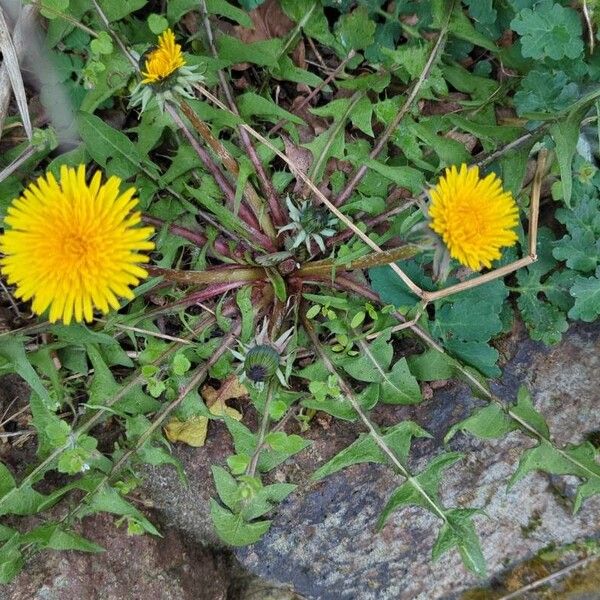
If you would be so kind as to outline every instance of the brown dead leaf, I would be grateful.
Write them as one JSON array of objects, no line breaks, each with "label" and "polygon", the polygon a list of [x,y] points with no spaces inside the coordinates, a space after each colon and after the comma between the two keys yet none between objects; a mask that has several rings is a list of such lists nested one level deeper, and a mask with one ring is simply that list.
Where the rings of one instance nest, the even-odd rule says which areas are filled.
[{"label": "brown dead leaf", "polygon": [[[295,170],[307,175],[313,161],[312,153],[306,148],[294,144],[291,139],[286,136],[282,136],[284,142],[285,154],[290,161],[294,164]],[[303,187],[303,185],[300,179],[296,177],[296,181],[293,193],[298,194]]]},{"label": "brown dead leaf", "polygon": [[250,29],[239,26],[234,27],[237,37],[242,41],[248,43],[267,40],[277,37],[283,37],[293,29],[294,23],[285,14],[282,10],[279,4],[279,0],[268,0],[257,8],[248,13],[253,22],[254,28]]},{"label": "brown dead leaf", "polygon": [[[294,27],[294,22],[289,19],[282,10],[278,0],[268,0],[257,8],[248,13],[253,23],[254,27],[251,29],[240,26],[234,27],[235,35],[242,41],[246,43],[251,43],[259,41],[263,41],[275,38],[284,38]],[[294,50],[292,57],[295,64],[301,68],[305,68],[305,53],[304,44],[301,40]],[[245,70],[250,66],[247,62],[232,66],[236,70]]]},{"label": "brown dead leaf", "polygon": [[444,136],[454,140],[464,145],[468,152],[472,152],[478,142],[477,138],[473,135],[468,133],[450,131]]},{"label": "brown dead leaf", "polygon": [[452,92],[443,101],[431,100],[424,100],[421,113],[426,116],[439,115],[444,115],[462,110],[462,107],[461,101],[468,100],[468,95],[458,92]]},{"label": "brown dead leaf", "polygon": [[248,395],[248,390],[239,380],[236,375],[229,375],[222,383],[218,390],[209,385],[205,385],[200,392],[212,414],[219,415],[225,414],[237,420],[241,420],[242,416],[237,410],[226,405],[227,400],[240,398]]}]

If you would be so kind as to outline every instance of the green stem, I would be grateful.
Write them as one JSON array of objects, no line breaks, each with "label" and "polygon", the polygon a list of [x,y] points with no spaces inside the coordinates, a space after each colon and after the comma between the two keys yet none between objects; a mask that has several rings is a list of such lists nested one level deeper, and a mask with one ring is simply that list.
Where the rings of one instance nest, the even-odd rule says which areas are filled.
[{"label": "green stem", "polygon": [[[517,423],[521,429],[531,437],[550,444],[563,458],[588,474],[588,476],[600,480],[600,476],[563,450],[555,445],[550,438],[544,435],[521,418],[492,393],[459,361],[452,357],[455,366],[465,379],[486,398],[500,407],[508,417]],[[448,355],[444,348],[419,326],[415,323],[407,324],[407,328],[417,335],[428,346],[443,354]],[[367,288],[363,288],[360,284],[354,282],[349,290],[362,295],[372,301],[382,303],[375,293]],[[406,323],[406,318],[397,311],[391,314],[402,323]]]},{"label": "green stem", "polygon": [[377,266],[387,265],[390,263],[411,258],[421,251],[420,247],[408,244],[403,246],[382,252],[369,254],[346,263],[337,263],[335,259],[327,259],[308,263],[300,267],[293,275],[297,277],[302,278],[325,275],[334,271],[345,271],[365,269]]},{"label": "green stem", "polygon": [[[239,174],[239,165],[223,145],[219,139],[214,136],[208,126],[194,111],[185,100],[181,99],[179,102],[179,106],[184,115],[187,117],[196,131],[211,148],[228,171],[236,178]],[[257,223],[268,236],[274,240],[277,236],[264,202],[257,193],[248,181],[244,188],[244,196],[257,220]]]},{"label": "green stem", "polygon": [[260,267],[228,267],[215,268],[203,271],[185,271],[173,269],[169,269],[153,266],[146,267],[151,276],[162,276],[166,281],[191,285],[200,285],[221,283],[250,282],[267,278],[264,269]]},{"label": "green stem", "polygon": [[[175,400],[165,406],[153,420],[151,424],[136,441],[135,445],[124,453],[114,465],[109,473],[102,477],[99,482],[80,499],[75,507],[60,519],[59,523],[71,522],[85,505],[87,499],[91,497],[107,483],[117,475],[133,456],[150,438],[172,412],[178,408],[188,395],[206,379],[209,370],[229,347],[235,337],[239,333],[240,327],[239,322],[235,328],[225,337],[222,344],[210,358],[207,362],[197,368],[194,374]],[[29,544],[23,548],[23,552],[30,550],[34,544]]]},{"label": "green stem", "polygon": [[262,417],[257,439],[257,445],[254,451],[246,471],[246,475],[254,476],[256,471],[260,454],[264,446],[264,442],[270,422],[270,408],[275,384],[272,380],[268,386]]},{"label": "green stem", "polygon": [[[455,0],[452,0],[445,21],[442,26],[437,40],[419,77],[415,82],[412,87],[405,102],[396,115],[387,126],[385,130],[369,155],[369,159],[376,159],[386,145],[389,139],[403,119],[412,107],[418,96],[423,85],[428,78],[433,67],[442,53],[446,40],[451,16],[454,10]],[[348,200],[368,170],[368,165],[362,165],[349,180],[344,189],[332,203],[337,207],[341,206]]]}]

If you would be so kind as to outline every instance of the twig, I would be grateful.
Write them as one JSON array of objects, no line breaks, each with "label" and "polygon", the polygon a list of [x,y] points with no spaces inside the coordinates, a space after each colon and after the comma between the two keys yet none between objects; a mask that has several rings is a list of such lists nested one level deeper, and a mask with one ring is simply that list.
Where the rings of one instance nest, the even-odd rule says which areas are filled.
[{"label": "twig", "polygon": [[47,328],[51,326],[51,324],[48,320],[44,322],[38,322],[15,329],[0,332],[0,338],[7,336],[34,335],[43,332]]},{"label": "twig", "polygon": [[38,9],[43,8],[45,13],[53,15],[66,21],[75,27],[80,29],[93,38],[98,38],[99,36],[97,32],[70,15],[66,14],[46,3],[42,5],[42,2],[36,1],[32,1],[30,5]]},{"label": "twig", "polygon": [[[278,149],[267,139],[251,127],[245,124],[240,125],[278,156],[283,161],[288,165],[296,177],[304,182],[324,205],[343,223],[348,227],[364,242],[371,248],[379,253],[385,251],[362,231],[328,199],[302,170],[297,167],[285,154]],[[390,267],[415,295],[422,297],[424,291],[410,279],[399,266],[391,262]],[[200,93],[224,110],[228,110],[226,106],[208,90],[202,86],[197,85],[196,88]]]},{"label": "twig", "polygon": [[29,145],[23,152],[6,167],[0,172],[0,182],[4,181],[8,177],[24,164],[25,162],[35,154],[36,150],[35,146]]},{"label": "twig", "polygon": [[528,142],[532,142],[542,136],[548,126],[544,123],[534,131],[529,132],[510,142],[498,149],[490,153],[482,153],[476,156],[474,162],[472,163],[474,166],[483,167],[493,162],[499,158],[523,145]]},{"label": "twig", "polygon": [[[288,165],[297,178],[301,179],[312,191],[329,209],[336,217],[348,227],[363,241],[370,247],[376,251],[383,252],[383,250],[365,234],[347,217],[334,206],[305,174],[283,153],[279,150],[267,139],[251,127],[244,123],[241,123],[240,128],[247,132],[266,146]],[[193,87],[202,95],[220,108],[236,116],[240,116],[234,110],[229,108],[213,94],[203,86],[197,84]],[[413,293],[422,298],[423,290],[418,286],[394,263],[389,266],[402,280]]]},{"label": "twig", "polygon": [[0,286],[5,294],[10,304],[12,309],[15,313],[16,317],[19,318],[21,317],[21,313],[15,301],[13,300],[12,295],[5,285],[3,281],[1,279],[0,281]]},{"label": "twig", "polygon": [[587,0],[583,0],[583,13],[588,35],[589,51],[590,56],[594,53],[595,43],[594,31],[593,22],[593,14],[594,8],[590,13],[590,8],[588,4]]},{"label": "twig", "polygon": [[421,296],[426,303],[481,285],[509,274],[533,263],[537,260],[537,235],[540,197],[542,180],[545,172],[547,151],[543,148],[539,153],[532,189],[529,222],[529,228],[528,255],[509,264],[487,273],[434,292],[424,292]]},{"label": "twig", "polygon": [[[208,153],[198,142],[178,113],[176,108],[167,102],[165,108],[183,133],[194,150],[204,165],[212,175],[223,192],[232,210],[235,204],[235,192],[224,175]],[[277,250],[271,239],[258,230],[259,224],[255,217],[244,205],[240,205],[238,211],[239,216],[243,219],[249,232],[256,242],[265,249],[271,251]]]},{"label": "twig", "polygon": [[[365,220],[364,223],[366,230],[372,230],[375,226],[388,221],[392,217],[403,212],[416,204],[417,200],[415,199],[409,199],[401,205],[393,208],[375,217]],[[341,242],[351,237],[354,233],[352,230],[348,229],[342,232],[324,240],[326,245],[330,247],[336,247]]]},{"label": "twig", "polygon": [[133,447],[126,451],[113,467],[110,472],[99,485],[97,489],[121,470],[135,452],[144,445],[147,441],[173,411],[177,409],[189,394],[203,382],[207,375],[209,370],[226,351],[240,330],[240,325],[238,322],[232,329],[223,339],[222,343],[204,364],[197,369],[195,373],[179,394],[177,398],[163,408],[153,420],[151,424],[138,439]]},{"label": "twig", "polygon": [[4,412],[0,419],[4,419],[0,423],[0,427],[2,427],[9,422],[13,420],[20,414],[24,412],[30,408],[29,404],[27,404],[18,410],[7,418],[5,418],[8,411],[17,398],[15,398],[10,404]]},{"label": "twig", "polygon": [[[369,155],[370,160],[375,159],[386,145],[388,140],[402,120],[412,107],[413,104],[418,97],[421,88],[427,79],[433,67],[444,47],[451,16],[454,8],[454,0],[449,8],[447,17],[441,29],[436,42],[419,77],[412,87],[405,102],[396,115],[388,125],[375,146]],[[368,165],[362,165],[349,180],[344,189],[332,203],[336,206],[340,206],[351,196],[354,190],[366,173],[368,169]]]},{"label": "twig", "polygon": [[[494,403],[500,408],[527,433],[530,437],[551,444],[556,451],[565,460],[577,467],[579,471],[587,473],[589,477],[593,477],[600,480],[600,476],[571,454],[553,444],[552,440],[532,426],[518,414],[508,407],[495,395],[482,384],[477,377],[458,360],[454,359],[455,367],[468,382],[485,398]],[[335,281],[329,285],[352,291],[382,305],[381,299],[370,289],[348,278],[337,277]],[[409,325],[410,330],[420,338],[430,347],[443,354],[448,354],[445,349],[417,324]],[[391,313],[394,317],[403,323],[406,323],[406,318],[396,311]]]},{"label": "twig", "polygon": [[482,285],[491,281],[505,276],[519,269],[527,266],[535,262],[536,258],[530,256],[526,256],[509,264],[484,274],[437,291],[431,292],[424,292],[422,296],[426,302],[431,302],[447,296],[451,295]]},{"label": "twig", "polygon": [[[177,342],[186,345],[194,344],[190,340],[161,333],[132,326],[128,326],[119,323],[115,323],[111,326],[124,331],[129,331],[152,337],[163,339],[173,342]],[[96,321],[107,324],[109,323],[106,319],[97,318]]]},{"label": "twig", "polygon": [[96,0],[92,0],[92,3],[96,11],[108,32],[115,41],[121,50],[131,63],[136,71],[140,71],[138,62],[128,49],[121,39],[113,29],[106,15]]},{"label": "twig", "polygon": [[[0,498],[0,507],[10,500],[13,496],[37,481],[65,450],[70,447],[71,441],[69,440],[64,444],[56,448],[41,462],[21,480],[20,484],[15,486]],[[109,408],[128,394],[133,389],[144,382],[144,376],[139,372],[130,377],[127,383],[123,384],[120,390],[104,403],[103,408]],[[73,433],[76,438],[85,433],[101,422],[105,411],[99,409],[77,428]],[[152,364],[156,366],[161,365],[183,345],[179,343],[172,343]],[[187,337],[191,338],[200,331],[214,322],[214,317],[210,315],[199,323],[194,332]]]},{"label": "twig", "polygon": [[[233,204],[235,200],[235,193],[229,183],[205,150],[200,146],[183,121],[179,116],[176,109],[169,102],[165,102],[165,109],[183,133],[202,162],[213,176],[229,201]],[[119,47],[131,63],[137,73],[141,70],[137,61],[120,38],[112,28],[105,14],[99,5],[96,0],[92,0],[96,11],[110,34],[117,43]],[[250,226],[254,225],[253,229],[255,230],[258,224],[251,215],[240,207],[240,215],[244,220],[249,219]],[[257,240],[262,240],[264,246],[264,236],[257,231]]]},{"label": "twig", "polygon": [[545,577],[539,579],[509,594],[503,596],[498,600],[513,600],[523,595],[527,592],[537,588],[565,575],[574,570],[582,567],[594,560],[598,560],[598,556],[592,555],[579,560]]},{"label": "twig", "polygon": [[83,498],[78,502],[76,506],[60,519],[61,523],[70,522],[84,506],[87,499],[91,497],[107,483],[118,474],[131,458],[151,437],[173,411],[177,409],[190,393],[195,389],[205,380],[210,368],[225,352],[240,328],[239,322],[224,338],[222,344],[204,364],[198,368],[187,384],[181,390],[176,399],[165,405],[162,409],[154,418],[151,424],[139,437],[131,448],[124,452],[118,461],[114,464],[109,473],[104,476],[91,490],[87,491]]},{"label": "twig", "polygon": [[308,42],[317,59],[319,63],[319,66],[326,72],[328,71],[328,67],[313,41],[311,36],[308,36]]},{"label": "twig", "polygon": [[0,432],[0,438],[6,438],[20,436],[26,434],[31,434],[36,432],[33,430],[21,430],[23,431],[7,432]]},{"label": "twig", "polygon": [[529,255],[535,260],[537,260],[537,242],[540,198],[542,183],[546,170],[546,163],[548,151],[543,147],[538,154],[538,160],[531,190],[531,198],[528,233],[529,243]]},{"label": "twig", "polygon": [[[350,99],[347,109],[335,122],[323,147],[319,155],[315,161],[311,166],[308,175],[313,180],[315,180],[328,157],[329,152],[340,132],[345,126],[351,112],[363,96],[363,92],[355,92]],[[308,190],[305,190],[305,196],[306,194]]]}]

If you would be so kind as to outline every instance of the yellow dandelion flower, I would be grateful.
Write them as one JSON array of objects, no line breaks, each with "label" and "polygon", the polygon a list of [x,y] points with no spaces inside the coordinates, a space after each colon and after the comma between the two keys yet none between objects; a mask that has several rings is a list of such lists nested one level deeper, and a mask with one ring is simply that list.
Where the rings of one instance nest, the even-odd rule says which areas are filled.
[{"label": "yellow dandelion flower", "polygon": [[462,164],[459,171],[455,166],[447,168],[444,175],[430,192],[431,200],[429,210],[430,226],[442,239],[454,259],[473,270],[478,271],[485,267],[490,268],[492,261],[501,258],[500,248],[513,246],[518,238],[514,230],[518,223],[518,208],[511,193],[503,190],[501,180],[492,173],[480,179],[478,167],[468,168],[466,164]]},{"label": "yellow dandelion flower", "polygon": [[168,29],[159,36],[157,46],[148,55],[145,62],[145,68],[142,72],[143,78],[142,84],[155,84],[166,79],[175,72],[184,67],[186,63],[182,53],[181,46],[175,42],[175,35],[171,29]]},{"label": "yellow dandelion flower", "polygon": [[154,249],[154,244],[148,239],[153,233],[152,227],[137,227],[141,220],[140,213],[131,210],[138,202],[134,187],[120,193],[121,180],[113,175],[103,184],[101,172],[96,172],[89,185],[86,181],[84,164],[77,169],[61,166],[59,181],[50,173],[40,177],[25,190],[21,196],[13,201],[4,220],[5,232],[0,237],[0,251],[5,255],[0,260],[0,270],[10,284],[16,284],[16,296],[26,301],[32,299],[32,310],[40,316],[49,308],[49,321],[54,322],[61,318],[66,325],[72,321],[92,321],[94,307],[104,313],[120,307],[117,297],[134,298],[130,286],[135,286],[149,274],[138,264],[148,262],[148,257],[138,252]]}]

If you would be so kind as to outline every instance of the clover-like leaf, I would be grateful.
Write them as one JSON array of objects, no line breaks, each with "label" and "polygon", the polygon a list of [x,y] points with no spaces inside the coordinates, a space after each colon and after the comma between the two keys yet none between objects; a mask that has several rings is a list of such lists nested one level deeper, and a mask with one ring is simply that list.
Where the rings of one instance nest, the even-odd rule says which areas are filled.
[{"label": "clover-like leaf", "polygon": [[547,58],[559,60],[565,57],[572,59],[578,58],[583,53],[582,29],[579,15],[573,10],[551,0],[544,0],[531,8],[526,8],[520,11],[511,23],[512,29],[521,35],[522,53],[524,57],[540,60]]},{"label": "clover-like leaf", "polygon": [[570,293],[575,297],[575,303],[573,307],[569,312],[569,317],[588,322],[592,322],[600,316],[600,266],[594,277],[585,278],[580,276],[576,279]]},{"label": "clover-like leaf", "polygon": [[600,263],[600,199],[596,196],[585,195],[580,197],[573,209],[560,208],[556,212],[556,216],[559,221],[564,224],[568,232],[562,239],[555,243],[553,254],[556,259],[566,261],[567,267],[586,273],[594,271]]},{"label": "clover-like leaf", "polygon": [[568,75],[564,71],[553,72],[546,70],[534,70],[529,72],[521,82],[521,89],[514,95],[514,102],[519,115],[536,112],[553,112],[560,111],[566,108],[578,98],[579,89],[577,84],[569,80]]},{"label": "clover-like leaf", "polygon": [[569,290],[574,278],[571,271],[556,272],[557,261],[552,254],[552,246],[554,239],[552,232],[545,228],[539,230],[538,241],[538,261],[525,269],[520,269],[517,273],[518,288],[519,296],[516,302],[532,339],[543,341],[547,345],[557,344],[568,327],[565,312],[573,305],[569,295]]}]

